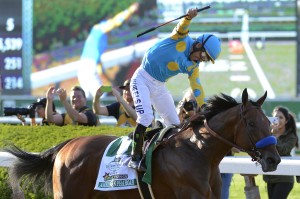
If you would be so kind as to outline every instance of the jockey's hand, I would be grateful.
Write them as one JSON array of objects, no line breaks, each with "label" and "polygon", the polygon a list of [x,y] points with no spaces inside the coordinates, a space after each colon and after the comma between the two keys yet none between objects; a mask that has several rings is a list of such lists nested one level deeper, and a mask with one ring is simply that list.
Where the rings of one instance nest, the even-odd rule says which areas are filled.
[{"label": "jockey's hand", "polygon": [[187,11],[187,15],[189,15],[185,18],[190,19],[191,19],[197,16],[198,12],[197,13],[197,8],[191,8]]}]

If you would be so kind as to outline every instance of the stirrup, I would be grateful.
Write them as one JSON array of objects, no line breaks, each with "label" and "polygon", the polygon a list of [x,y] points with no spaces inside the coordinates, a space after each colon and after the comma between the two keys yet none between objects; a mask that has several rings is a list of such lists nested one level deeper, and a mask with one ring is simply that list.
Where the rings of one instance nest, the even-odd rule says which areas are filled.
[{"label": "stirrup", "polygon": [[143,159],[135,160],[131,159],[128,164],[127,166],[130,168],[132,168],[136,170],[141,172],[145,172],[146,171],[146,167],[142,160]]},{"label": "stirrup", "polygon": [[140,160],[139,162],[139,160],[135,160],[131,159],[128,164],[127,166],[134,169],[138,169],[139,165]]},{"label": "stirrup", "polygon": [[136,169],[140,172],[146,172],[147,168],[146,170],[146,166],[144,162],[145,161],[140,161],[138,167],[138,169]]},{"label": "stirrup", "polygon": [[143,156],[142,157],[139,162],[138,169],[136,169],[140,172],[146,172],[147,169],[146,168],[145,160],[146,154]]}]

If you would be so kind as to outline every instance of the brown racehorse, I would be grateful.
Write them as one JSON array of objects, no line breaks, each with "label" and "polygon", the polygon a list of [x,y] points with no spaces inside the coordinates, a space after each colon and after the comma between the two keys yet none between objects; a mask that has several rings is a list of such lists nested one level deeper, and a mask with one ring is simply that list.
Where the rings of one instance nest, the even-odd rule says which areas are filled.
[{"label": "brown racehorse", "polygon": [[[266,98],[267,92],[255,102],[248,99],[247,89],[244,89],[242,97],[242,102],[238,103],[231,97],[224,94],[210,98],[203,112],[206,120],[196,119],[183,129],[173,129],[169,136],[153,153],[152,168],[152,188],[154,196],[159,199],[172,198],[194,198],[220,198],[221,182],[219,167],[220,162],[233,146],[247,152],[253,160],[260,163],[263,171],[267,172],[276,170],[280,160],[273,138],[270,134],[270,123],[260,107]],[[18,157],[10,172],[19,180],[25,177],[36,180],[45,179],[43,182],[53,186],[54,199],[79,199],[116,198],[129,199],[141,198],[137,189],[117,191],[95,191],[94,188],[99,167],[99,163],[108,144],[117,137],[100,135],[75,138],[67,141],[39,154],[33,154],[25,152],[13,146],[3,149]]]}]

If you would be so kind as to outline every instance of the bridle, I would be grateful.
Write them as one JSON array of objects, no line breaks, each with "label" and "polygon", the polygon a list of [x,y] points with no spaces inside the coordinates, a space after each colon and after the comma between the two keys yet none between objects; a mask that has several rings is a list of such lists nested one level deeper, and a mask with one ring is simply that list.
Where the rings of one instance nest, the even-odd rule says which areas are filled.
[{"label": "bridle", "polygon": [[[260,148],[262,148],[267,146],[271,144],[275,144],[273,136],[269,136],[262,139],[256,143],[254,143],[253,139],[250,134],[248,130],[247,130],[246,131],[248,137],[251,143],[252,147],[250,150],[246,149],[243,148],[229,141],[221,136],[210,128],[206,120],[204,120],[204,124],[209,133],[210,133],[215,137],[227,144],[240,150],[240,151],[248,153],[252,158],[252,161],[260,162],[262,158],[262,154],[257,150]],[[246,128],[247,129],[247,125],[248,125],[245,117],[244,116],[245,112],[249,111],[250,109],[254,109],[254,108],[259,110],[262,112],[261,108],[257,106],[253,106],[249,108],[245,109],[243,104],[241,105],[240,114],[240,120],[245,124]]]}]

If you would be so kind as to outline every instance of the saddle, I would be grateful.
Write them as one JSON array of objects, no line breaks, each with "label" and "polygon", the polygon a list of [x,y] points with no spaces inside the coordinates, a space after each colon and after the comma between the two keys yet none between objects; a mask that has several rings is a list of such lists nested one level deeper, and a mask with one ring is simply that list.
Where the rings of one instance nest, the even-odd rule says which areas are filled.
[{"label": "saddle", "polygon": [[[193,122],[198,122],[202,120],[202,116],[201,114],[197,114],[196,116],[190,118],[179,126],[170,126],[164,127],[162,123],[159,121],[156,122],[155,127],[154,129],[146,132],[144,144],[143,149],[143,156],[140,164],[145,164],[147,169],[145,170],[147,171],[137,171],[138,180],[137,181],[139,190],[141,197],[145,199],[149,199],[154,198],[151,185],[152,181],[152,163],[151,165],[153,151],[161,144],[162,144],[165,139],[167,140],[172,137],[175,136],[182,131],[183,131],[191,126]],[[133,138],[133,132],[129,134],[129,137]],[[176,131],[172,131],[172,129],[177,129]]]},{"label": "saddle", "polygon": [[[151,185],[152,181],[152,163],[151,165],[153,151],[159,146],[165,136],[166,136],[170,129],[175,128],[175,126],[170,126],[164,127],[162,123],[159,121],[157,121],[154,129],[146,132],[144,144],[143,149],[143,156],[141,160],[140,164],[145,164],[147,169],[145,170],[147,171],[137,171],[138,180],[137,181],[138,186],[141,197],[142,198],[146,199],[150,199],[154,198]],[[131,134],[129,136],[133,137],[133,133],[129,133]]]},{"label": "saddle", "polygon": [[[158,120],[157,120],[153,129],[149,131],[147,131],[145,137],[145,141],[150,139],[157,133],[162,129],[164,128],[164,125]],[[133,132],[130,132],[128,135],[129,138],[132,139],[133,139]]]},{"label": "saddle", "polygon": [[[177,128],[177,131],[174,131],[167,139],[190,127],[193,123],[197,123],[199,122],[203,123],[203,114],[199,113],[197,113],[197,114],[191,117],[186,121],[178,126],[170,125],[172,126],[165,126],[158,120],[157,120],[153,129],[149,131],[146,131],[144,139],[143,152],[142,162],[145,158],[145,156],[148,150],[150,145],[154,142],[155,142],[155,146],[153,150],[160,144],[167,135],[169,135],[171,129],[173,129]],[[128,134],[128,138],[133,139],[133,132],[132,132]]]},{"label": "saddle", "polygon": [[[148,150],[151,143],[156,142],[156,148],[163,139],[170,129],[175,128],[177,127],[172,125],[170,126],[166,126],[166,127],[158,120],[157,122],[156,120],[155,126],[152,130],[148,131],[146,131],[144,139],[143,152],[143,156],[142,161],[144,160],[147,150]],[[133,132],[132,132],[128,134],[128,137],[131,139],[133,139]]]}]

